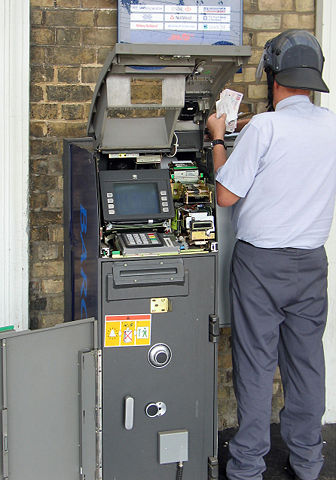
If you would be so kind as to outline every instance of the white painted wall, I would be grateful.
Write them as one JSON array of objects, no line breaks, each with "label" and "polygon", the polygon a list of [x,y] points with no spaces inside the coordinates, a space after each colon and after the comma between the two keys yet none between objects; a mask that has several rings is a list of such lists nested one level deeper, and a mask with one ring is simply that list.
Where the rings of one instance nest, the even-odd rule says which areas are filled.
[{"label": "white painted wall", "polygon": [[[326,411],[324,419],[326,423],[336,423],[336,215],[335,213],[332,229],[326,247],[329,263],[329,310],[327,327],[324,338],[326,365],[326,374],[327,398]],[[323,76],[330,90],[330,94],[321,94],[320,99],[321,106],[327,107],[336,113],[336,32],[335,28],[336,22],[336,4],[335,0],[317,0],[317,35],[321,43],[325,58],[325,64]]]},{"label": "white painted wall", "polygon": [[0,0],[0,152],[0,305],[0,328],[12,325],[17,330],[28,328],[28,204],[29,104],[29,0]]}]

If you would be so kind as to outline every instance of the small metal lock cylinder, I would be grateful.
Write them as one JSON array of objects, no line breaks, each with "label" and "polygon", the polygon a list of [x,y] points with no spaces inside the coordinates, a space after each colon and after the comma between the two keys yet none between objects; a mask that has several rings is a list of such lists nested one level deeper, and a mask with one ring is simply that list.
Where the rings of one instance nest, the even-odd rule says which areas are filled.
[{"label": "small metal lock cylinder", "polygon": [[145,408],[145,412],[148,417],[153,418],[155,417],[164,415],[166,412],[166,408],[167,410],[166,404],[162,402],[158,402],[156,403],[149,403]]}]

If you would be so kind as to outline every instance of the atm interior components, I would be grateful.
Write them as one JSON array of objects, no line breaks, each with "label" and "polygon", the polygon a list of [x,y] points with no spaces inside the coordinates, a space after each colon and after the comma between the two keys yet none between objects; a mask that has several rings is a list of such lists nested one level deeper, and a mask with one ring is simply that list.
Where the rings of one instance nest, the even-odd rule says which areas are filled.
[{"label": "atm interior components", "polygon": [[[142,254],[153,254],[180,253],[196,246],[202,249],[211,250],[211,242],[215,241],[214,202],[214,186],[207,183],[207,173],[201,173],[195,161],[175,161],[169,163],[169,170],[163,169],[109,170],[101,171],[99,175],[103,217],[104,221],[102,227],[103,241],[101,245],[101,253],[103,257],[116,256],[119,251],[121,255]],[[127,232],[122,236],[114,234],[122,231]]]},{"label": "atm interior components", "polygon": [[199,171],[196,165],[190,160],[188,161],[182,161],[180,162],[176,161],[171,162],[172,176],[175,182],[181,182],[186,184],[189,183],[197,183],[199,178]]},{"label": "atm interior components", "polygon": [[96,437],[96,477],[102,480],[136,478],[140,480],[170,480],[182,475],[184,480],[211,480],[217,478],[217,446],[216,375],[219,326],[217,313],[218,241],[215,183],[210,145],[204,131],[207,119],[221,89],[251,54],[249,47],[190,45],[143,45],[117,44],[107,59],[97,82],[88,122],[88,138],[65,141],[64,149],[65,235],[65,315],[71,320],[92,316],[98,319],[100,356],[97,370],[103,375],[97,382],[97,423],[93,433]]}]

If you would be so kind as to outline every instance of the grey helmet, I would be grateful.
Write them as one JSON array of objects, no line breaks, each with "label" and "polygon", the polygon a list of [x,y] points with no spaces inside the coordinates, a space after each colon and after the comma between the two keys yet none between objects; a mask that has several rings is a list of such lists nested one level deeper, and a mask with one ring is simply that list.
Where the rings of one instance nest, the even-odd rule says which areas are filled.
[{"label": "grey helmet", "polygon": [[319,91],[328,93],[330,91],[322,78],[322,74],[324,59],[321,48],[316,38],[310,32],[303,30],[291,29],[280,34],[266,43],[257,71],[256,76],[257,80],[261,80],[262,71],[270,69],[274,73],[277,83],[286,87]]}]

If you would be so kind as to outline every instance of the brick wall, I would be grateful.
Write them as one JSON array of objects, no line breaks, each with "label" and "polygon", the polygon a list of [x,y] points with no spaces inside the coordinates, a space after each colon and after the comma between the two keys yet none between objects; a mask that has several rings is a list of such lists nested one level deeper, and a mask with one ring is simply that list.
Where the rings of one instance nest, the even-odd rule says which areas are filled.
[{"label": "brick wall", "polygon": [[[117,0],[31,0],[31,85],[30,162],[30,315],[32,328],[51,326],[63,321],[63,280],[62,143],[64,137],[83,137],[86,133],[86,123],[96,79],[107,54],[117,39]],[[257,113],[265,109],[266,84],[256,85],[254,79],[256,67],[266,40],[288,28],[303,28],[314,31],[314,0],[244,0],[244,44],[252,46],[253,53],[246,68],[234,77],[231,87],[243,92],[247,110]],[[222,329],[220,349],[219,408],[219,427],[226,428],[236,424],[235,403],[232,387],[232,375],[230,345],[230,329]],[[278,412],[282,404],[280,380],[277,373],[274,385],[273,421],[277,421]]]},{"label": "brick wall", "polygon": [[31,0],[31,85],[30,160],[30,212],[31,255],[30,260],[30,315],[32,328],[50,326],[63,321],[63,243],[62,210],[62,142],[64,137],[82,137],[86,135],[86,126],[89,109],[97,77],[108,53],[116,42],[117,34],[117,0]]}]

